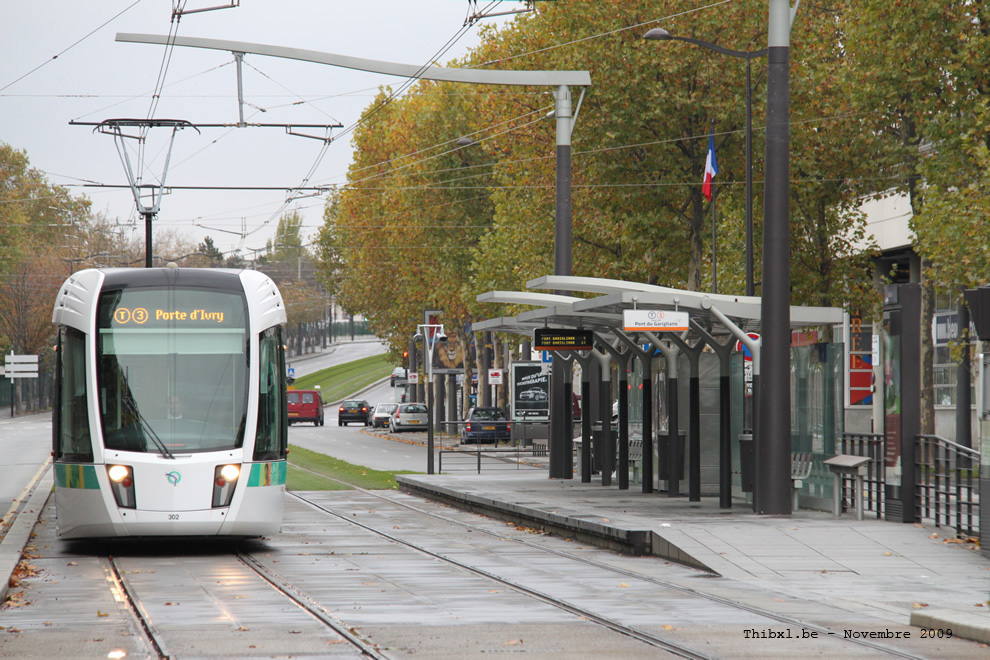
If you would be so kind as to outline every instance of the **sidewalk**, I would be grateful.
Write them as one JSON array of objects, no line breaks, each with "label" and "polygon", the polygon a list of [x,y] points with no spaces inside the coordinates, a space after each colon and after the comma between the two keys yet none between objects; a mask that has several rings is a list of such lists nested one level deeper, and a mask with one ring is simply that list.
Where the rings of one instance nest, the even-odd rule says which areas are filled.
[{"label": "sidewalk", "polygon": [[[954,634],[990,644],[990,561],[970,544],[960,544],[947,537],[949,530],[870,519],[856,521],[855,511],[836,519],[829,513],[801,510],[789,517],[754,515],[750,506],[737,500],[731,510],[718,509],[718,498],[704,498],[701,503],[690,503],[684,498],[668,499],[664,493],[643,494],[637,486],[625,491],[599,485],[601,481],[551,480],[541,471],[447,475],[398,475],[401,489],[605,547],[640,554],[650,554],[692,566],[721,577],[862,614],[892,624],[954,629]],[[778,603],[783,610],[792,605]]]}]

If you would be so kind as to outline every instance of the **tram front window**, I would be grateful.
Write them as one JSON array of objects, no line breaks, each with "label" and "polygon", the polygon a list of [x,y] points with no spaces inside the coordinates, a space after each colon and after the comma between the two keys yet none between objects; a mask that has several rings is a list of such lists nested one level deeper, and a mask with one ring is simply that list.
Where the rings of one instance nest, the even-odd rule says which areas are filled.
[{"label": "tram front window", "polygon": [[130,288],[101,294],[98,312],[98,403],[106,448],[157,453],[186,453],[230,449],[242,446],[247,400],[247,334],[245,301],[241,293],[193,289]]}]

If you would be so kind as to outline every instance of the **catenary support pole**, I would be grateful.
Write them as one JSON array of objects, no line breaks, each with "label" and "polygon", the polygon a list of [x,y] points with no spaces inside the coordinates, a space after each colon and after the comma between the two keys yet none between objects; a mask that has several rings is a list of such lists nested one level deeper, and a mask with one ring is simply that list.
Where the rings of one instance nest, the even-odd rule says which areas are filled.
[{"label": "catenary support pole", "polygon": [[761,321],[762,343],[762,371],[758,437],[756,441],[757,475],[754,494],[755,511],[760,514],[791,515],[791,481],[790,477],[791,449],[790,425],[791,407],[790,384],[790,232],[789,209],[789,59],[791,12],[789,0],[769,0],[767,109],[766,134],[762,298]]}]

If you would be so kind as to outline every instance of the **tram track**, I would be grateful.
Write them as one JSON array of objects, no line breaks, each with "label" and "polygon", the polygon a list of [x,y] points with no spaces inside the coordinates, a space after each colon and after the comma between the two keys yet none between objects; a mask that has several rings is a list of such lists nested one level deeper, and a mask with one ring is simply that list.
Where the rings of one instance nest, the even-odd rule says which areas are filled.
[{"label": "tram track", "polygon": [[[379,660],[387,660],[389,656],[385,655],[372,643],[362,638],[343,622],[332,615],[322,606],[273,573],[257,560],[233,546],[229,551],[239,562],[266,583],[270,588],[339,636],[359,652],[362,656]],[[157,629],[137,590],[130,582],[111,554],[101,559],[108,583],[123,616],[128,620],[129,626],[152,656],[164,660],[173,657],[166,639],[166,635]]]},{"label": "tram track", "polygon": [[257,560],[251,556],[235,550],[235,554],[240,561],[274,589],[329,628],[333,630],[361,652],[365,656],[376,659],[385,660],[389,657],[381,652],[375,645],[357,634],[344,622],[330,614],[323,606],[311,599],[274,573]]},{"label": "tram track", "polygon": [[112,592],[119,606],[130,621],[131,627],[135,629],[147,648],[159,659],[171,658],[165,641],[155,628],[149,615],[111,554],[101,560]]},{"label": "tram track", "polygon": [[[428,517],[496,538],[509,541],[574,562],[627,578],[641,581],[688,596],[765,618],[771,623],[797,627],[818,633],[822,638],[826,638],[866,650],[882,653],[889,656],[918,660],[925,657],[883,644],[860,638],[843,638],[826,626],[795,618],[742,602],[622,568],[518,538],[507,537],[485,528],[420,508],[388,496],[380,491],[367,490],[338,479],[321,475],[327,478],[350,487],[364,494]],[[530,588],[403,539],[335,512],[294,492],[287,494],[338,519],[362,528],[377,535],[496,582],[551,605],[575,614],[613,630],[683,657],[700,658],[710,657],[690,648],[664,639],[653,634],[621,623]]]},{"label": "tram track", "polygon": [[701,660],[711,660],[712,656],[700,653],[691,648],[668,641],[652,634],[623,624],[607,617],[539,591],[431,550],[332,511],[321,505],[295,493],[288,493],[307,505],[345,522],[420,553],[436,559],[470,573],[497,583],[514,591],[581,618],[673,654],[679,657]]}]

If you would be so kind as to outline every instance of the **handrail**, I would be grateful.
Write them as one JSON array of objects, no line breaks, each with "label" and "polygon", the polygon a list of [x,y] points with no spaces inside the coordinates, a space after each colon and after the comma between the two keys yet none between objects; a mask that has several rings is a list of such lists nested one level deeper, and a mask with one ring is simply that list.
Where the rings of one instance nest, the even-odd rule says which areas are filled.
[{"label": "handrail", "polygon": [[954,449],[959,453],[968,454],[970,458],[980,458],[982,453],[978,450],[966,447],[941,436],[934,434],[920,434],[916,437],[923,439],[934,440],[944,444],[948,447]]},{"label": "handrail", "polygon": [[975,536],[979,534],[980,520],[979,479],[981,453],[937,435],[920,434],[915,437],[916,448],[915,457],[915,511],[917,519],[933,521],[935,527],[946,526],[954,528],[957,537]]}]

